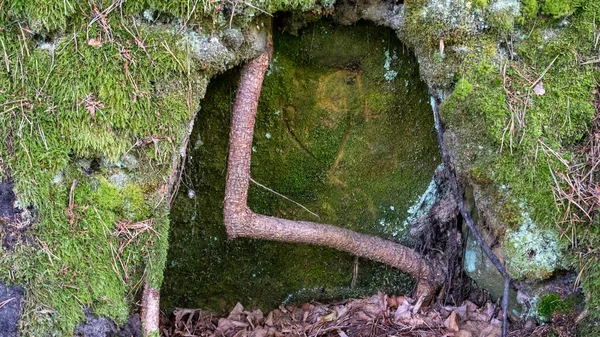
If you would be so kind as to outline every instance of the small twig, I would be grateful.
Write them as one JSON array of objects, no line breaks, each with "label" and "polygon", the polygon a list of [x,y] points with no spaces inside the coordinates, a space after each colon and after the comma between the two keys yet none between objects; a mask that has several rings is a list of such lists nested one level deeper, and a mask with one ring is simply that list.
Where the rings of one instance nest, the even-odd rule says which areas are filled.
[{"label": "small twig", "polygon": [[164,40],[162,43],[162,44],[169,53],[175,60],[181,68],[183,72],[186,72],[186,70],[182,64],[179,60],[174,54],[171,50],[168,45]]},{"label": "small twig", "polygon": [[254,180],[255,179],[250,178],[250,181],[257,185],[258,186],[267,190],[268,191],[273,193],[299,206],[308,212],[312,215],[320,219],[319,215],[311,211],[307,208],[301,204],[293,200],[288,197],[277,192],[261,184]]},{"label": "small twig", "polygon": [[237,3],[238,2],[234,2],[232,7],[231,14],[229,22],[229,26],[230,30],[232,26],[233,17],[234,19],[235,10]]},{"label": "small twig", "polygon": [[531,86],[532,90],[534,88],[536,84],[540,81],[550,68],[556,60],[557,59],[559,55],[557,55],[552,61],[545,69],[539,77],[535,80]]},{"label": "small twig", "polygon": [[268,15],[269,16],[273,17],[274,16],[270,13],[262,9],[251,4],[247,2],[244,2],[244,4],[261,12]]},{"label": "small twig", "polygon": [[359,260],[358,256],[356,256],[353,265],[353,271],[351,283],[351,288],[355,290],[356,286],[358,276],[359,264]]},{"label": "small twig", "polygon": [[580,63],[580,65],[586,65],[591,64],[600,63],[600,58],[592,60],[591,60]]},{"label": "small twig", "polygon": [[423,293],[419,298],[412,311],[413,314],[417,314],[420,309],[424,301],[428,295],[427,293]]},{"label": "small twig", "polygon": [[7,73],[10,73],[9,59],[8,56],[4,43],[3,39],[1,38],[0,37],[0,42],[2,45],[4,57]]},{"label": "small twig", "polygon": [[75,179],[72,184],[69,194],[69,203],[67,209],[67,215],[69,220],[69,224],[73,225],[74,219],[74,215],[73,211],[74,207],[74,190],[78,183],[78,179]]},{"label": "small twig", "polygon": [[546,151],[546,150],[553,154],[560,162],[568,168],[569,168],[569,164],[568,161],[563,158],[555,151],[547,145],[540,139],[538,137],[538,142],[543,146],[542,151],[543,149],[545,153]]},{"label": "small twig", "polygon": [[0,302],[0,308],[4,307],[7,304],[16,299],[13,297],[11,298],[10,298],[4,301]]}]

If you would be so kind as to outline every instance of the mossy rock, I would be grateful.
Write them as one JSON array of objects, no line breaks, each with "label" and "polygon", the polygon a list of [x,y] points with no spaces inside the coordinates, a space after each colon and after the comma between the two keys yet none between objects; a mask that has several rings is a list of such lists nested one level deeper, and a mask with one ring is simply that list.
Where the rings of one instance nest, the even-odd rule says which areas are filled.
[{"label": "mossy rock", "polygon": [[[297,205],[257,185],[250,186],[249,206],[256,212],[287,218],[333,224],[361,232],[393,239],[402,239],[408,209],[426,189],[439,162],[439,157],[432,116],[425,85],[419,79],[415,60],[389,30],[362,23],[354,27],[341,27],[322,20],[294,37],[281,33],[275,34],[273,60],[263,85],[255,129],[252,158],[252,177],[258,182],[292,199],[319,215],[318,219]],[[412,283],[409,277],[389,267],[366,261],[359,261],[357,289],[350,289],[354,256],[320,247],[241,239],[227,242],[222,217],[222,207],[229,122],[238,74],[228,73],[212,82],[201,110],[191,142],[195,146],[186,172],[194,172],[184,183],[195,192],[195,198],[189,199],[187,189],[182,191],[173,208],[171,244],[161,303],[165,309],[180,305],[227,310],[238,301],[249,307],[274,308],[283,301],[324,300],[370,293],[378,289],[396,293],[407,293]],[[396,72],[395,78],[385,77],[390,70]]]}]

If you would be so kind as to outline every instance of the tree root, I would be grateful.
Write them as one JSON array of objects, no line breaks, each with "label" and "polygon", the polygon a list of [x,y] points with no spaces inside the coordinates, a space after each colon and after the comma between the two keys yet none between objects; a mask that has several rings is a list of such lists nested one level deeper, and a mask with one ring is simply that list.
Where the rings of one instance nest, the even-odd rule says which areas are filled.
[{"label": "tree root", "polygon": [[486,243],[465,206],[462,192],[459,186],[455,171],[450,159],[450,156],[446,148],[443,136],[445,129],[440,117],[438,103],[432,96],[431,105],[433,110],[437,135],[443,162],[445,168],[448,172],[448,178],[450,182],[450,187],[457,201],[459,210],[463,218],[478,244],[482,249],[488,258],[504,278],[504,286],[502,302],[503,316],[502,336],[507,337],[508,321],[508,298],[511,279],[504,266]]}]

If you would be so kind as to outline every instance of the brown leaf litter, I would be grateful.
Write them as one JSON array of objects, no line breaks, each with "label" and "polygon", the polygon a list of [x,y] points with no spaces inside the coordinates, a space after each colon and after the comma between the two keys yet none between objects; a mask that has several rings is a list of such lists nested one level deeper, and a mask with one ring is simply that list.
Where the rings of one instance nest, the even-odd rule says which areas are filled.
[{"label": "brown leaf litter", "polygon": [[298,336],[308,337],[327,336],[344,337],[348,336],[449,337],[499,337],[501,333],[501,310],[490,302],[480,307],[467,300],[460,306],[438,306],[434,308],[420,308],[416,300],[408,297],[389,297],[385,294],[381,293],[368,298],[353,299],[331,304],[307,303],[297,306],[281,306],[265,315],[259,310],[247,311],[239,302],[226,318],[198,309],[176,309],[171,317],[161,317],[161,337],[265,337]]}]

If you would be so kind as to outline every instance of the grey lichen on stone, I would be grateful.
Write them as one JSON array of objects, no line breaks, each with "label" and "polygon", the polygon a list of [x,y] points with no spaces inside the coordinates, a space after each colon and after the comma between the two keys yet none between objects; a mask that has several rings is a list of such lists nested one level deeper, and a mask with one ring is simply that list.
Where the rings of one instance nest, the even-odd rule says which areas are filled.
[{"label": "grey lichen on stone", "polygon": [[254,22],[242,30],[237,28],[231,28],[213,32],[214,33],[201,33],[191,30],[183,33],[180,39],[177,43],[177,47],[183,50],[188,50],[196,60],[198,60],[203,68],[212,72],[219,72],[224,71],[238,64],[241,60],[251,58],[264,50],[267,45],[267,29],[263,27],[263,22]]},{"label": "grey lichen on stone", "polygon": [[90,171],[92,164],[92,160],[87,158],[81,158],[83,159],[79,159],[76,164],[84,171]]},{"label": "grey lichen on stone", "polygon": [[508,12],[514,16],[518,15],[520,11],[520,2],[517,0],[499,0],[490,4],[488,8],[490,11],[497,12]]},{"label": "grey lichen on stone", "polygon": [[128,175],[121,171],[119,171],[116,173],[111,175],[108,180],[113,185],[117,186],[118,188],[122,188],[126,186],[130,181],[130,179]]},{"label": "grey lichen on stone", "polygon": [[504,243],[505,249],[506,260],[509,273],[515,278],[527,277],[525,278],[542,280],[548,278],[560,264],[562,256],[562,252],[559,242],[558,234],[552,230],[539,228],[531,219],[527,212],[523,212],[522,217],[523,221],[520,227],[517,231],[512,231],[508,230]]},{"label": "grey lichen on stone", "polygon": [[138,168],[139,167],[139,163],[137,159],[134,155],[130,153],[125,153],[121,158],[116,164],[117,166],[125,168],[129,170],[134,170]]},{"label": "grey lichen on stone", "polygon": [[61,184],[64,180],[65,175],[64,170],[61,170],[57,172],[51,181],[51,183],[56,185]]},{"label": "grey lichen on stone", "polygon": [[188,31],[178,43],[177,46],[182,49],[189,49],[195,58],[207,67],[212,66],[223,67],[230,61],[232,56],[229,54],[229,50],[225,47],[218,36],[205,36],[193,31]]},{"label": "grey lichen on stone", "polygon": [[421,9],[420,14],[425,21],[439,23],[444,30],[449,31],[461,28],[470,30],[474,27],[475,15],[471,8],[470,2],[467,2],[463,0],[429,0]]},{"label": "grey lichen on stone", "polygon": [[238,50],[244,41],[244,37],[242,33],[239,29],[235,29],[231,28],[223,31],[222,38],[224,44],[228,49],[235,50],[233,51]]}]

